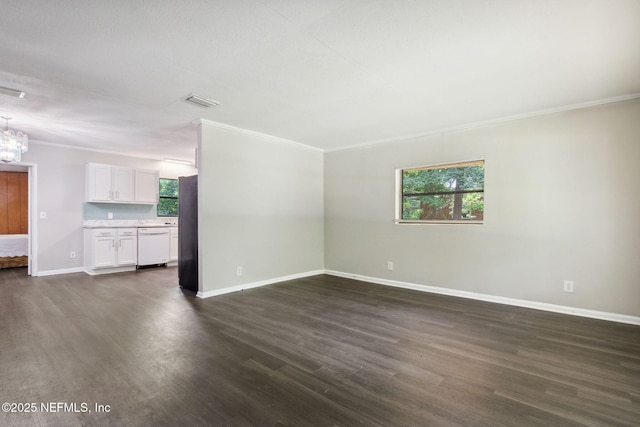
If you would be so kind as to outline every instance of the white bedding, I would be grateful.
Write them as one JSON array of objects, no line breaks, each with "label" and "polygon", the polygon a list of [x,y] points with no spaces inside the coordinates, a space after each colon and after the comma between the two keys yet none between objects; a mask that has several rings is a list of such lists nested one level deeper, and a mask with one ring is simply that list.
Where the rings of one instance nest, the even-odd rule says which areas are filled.
[{"label": "white bedding", "polygon": [[8,235],[0,235],[0,257],[5,257],[28,256],[28,235],[24,234],[12,234]]}]

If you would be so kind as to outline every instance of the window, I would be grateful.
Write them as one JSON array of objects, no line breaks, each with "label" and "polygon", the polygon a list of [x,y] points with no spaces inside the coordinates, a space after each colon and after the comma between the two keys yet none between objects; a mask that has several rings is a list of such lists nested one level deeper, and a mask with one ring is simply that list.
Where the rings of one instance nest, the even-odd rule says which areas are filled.
[{"label": "window", "polygon": [[420,222],[482,223],[484,216],[484,160],[468,162],[397,170],[398,186],[398,192],[396,214],[396,221],[413,223]]},{"label": "window", "polygon": [[177,217],[179,204],[178,199],[178,179],[159,178],[159,201],[157,207],[157,215],[160,217]]}]

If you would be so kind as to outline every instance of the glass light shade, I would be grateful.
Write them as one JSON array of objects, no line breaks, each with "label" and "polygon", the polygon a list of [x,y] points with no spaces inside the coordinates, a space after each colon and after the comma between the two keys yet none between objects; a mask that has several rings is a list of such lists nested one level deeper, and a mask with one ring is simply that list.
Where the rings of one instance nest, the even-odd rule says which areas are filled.
[{"label": "glass light shade", "polygon": [[21,132],[15,132],[12,130],[6,129],[8,130],[0,130],[0,162],[7,163],[17,163],[21,162],[21,154],[28,151],[28,136]]}]

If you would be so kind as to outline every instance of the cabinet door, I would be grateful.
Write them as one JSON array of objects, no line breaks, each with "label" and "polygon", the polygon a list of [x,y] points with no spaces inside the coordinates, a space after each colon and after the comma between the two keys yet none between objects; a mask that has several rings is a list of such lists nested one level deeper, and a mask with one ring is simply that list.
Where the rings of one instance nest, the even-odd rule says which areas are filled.
[{"label": "cabinet door", "polygon": [[112,167],[107,165],[91,164],[87,164],[86,171],[86,201],[92,202],[97,201],[104,202],[108,202],[112,200]]},{"label": "cabinet door", "polygon": [[130,168],[113,167],[113,185],[114,195],[113,200],[120,202],[134,202],[134,170]]},{"label": "cabinet door", "polygon": [[94,262],[93,264],[94,268],[111,267],[116,266],[116,258],[115,237],[112,235],[98,235],[94,237]]},{"label": "cabinet door", "polygon": [[159,191],[159,172],[152,170],[135,170],[135,201],[141,203],[158,203]]},{"label": "cabinet door", "polygon": [[127,265],[133,265],[137,264],[137,236],[133,235],[119,235],[118,240],[118,265],[122,266]]},{"label": "cabinet door", "polygon": [[170,255],[169,260],[172,261],[177,261],[178,259],[178,249],[179,245],[178,232],[176,231],[171,230],[170,239]]}]

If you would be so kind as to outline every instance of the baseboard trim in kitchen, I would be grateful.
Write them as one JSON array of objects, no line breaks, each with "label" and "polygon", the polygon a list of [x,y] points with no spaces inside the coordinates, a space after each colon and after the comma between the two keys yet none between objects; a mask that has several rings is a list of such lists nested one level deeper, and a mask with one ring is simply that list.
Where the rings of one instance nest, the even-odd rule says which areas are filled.
[{"label": "baseboard trim in kitchen", "polygon": [[325,270],[324,273],[331,275],[383,285],[432,293],[483,301],[540,310],[596,319],[636,325],[640,325],[640,317],[615,313],[605,312],[532,301],[516,299],[439,287],[385,279],[354,274],[330,270]]},{"label": "baseboard trim in kitchen", "polygon": [[324,270],[315,270],[313,271],[305,272],[291,275],[274,278],[261,281],[252,282],[248,283],[204,292],[200,291],[197,293],[197,297],[202,298],[207,298],[221,295],[269,285],[285,281],[308,277],[326,273]]},{"label": "baseboard trim in kitchen", "polygon": [[73,268],[62,269],[50,270],[38,271],[34,276],[40,277],[43,276],[48,276],[66,274],[82,272],[86,272],[84,267],[75,267]]}]

